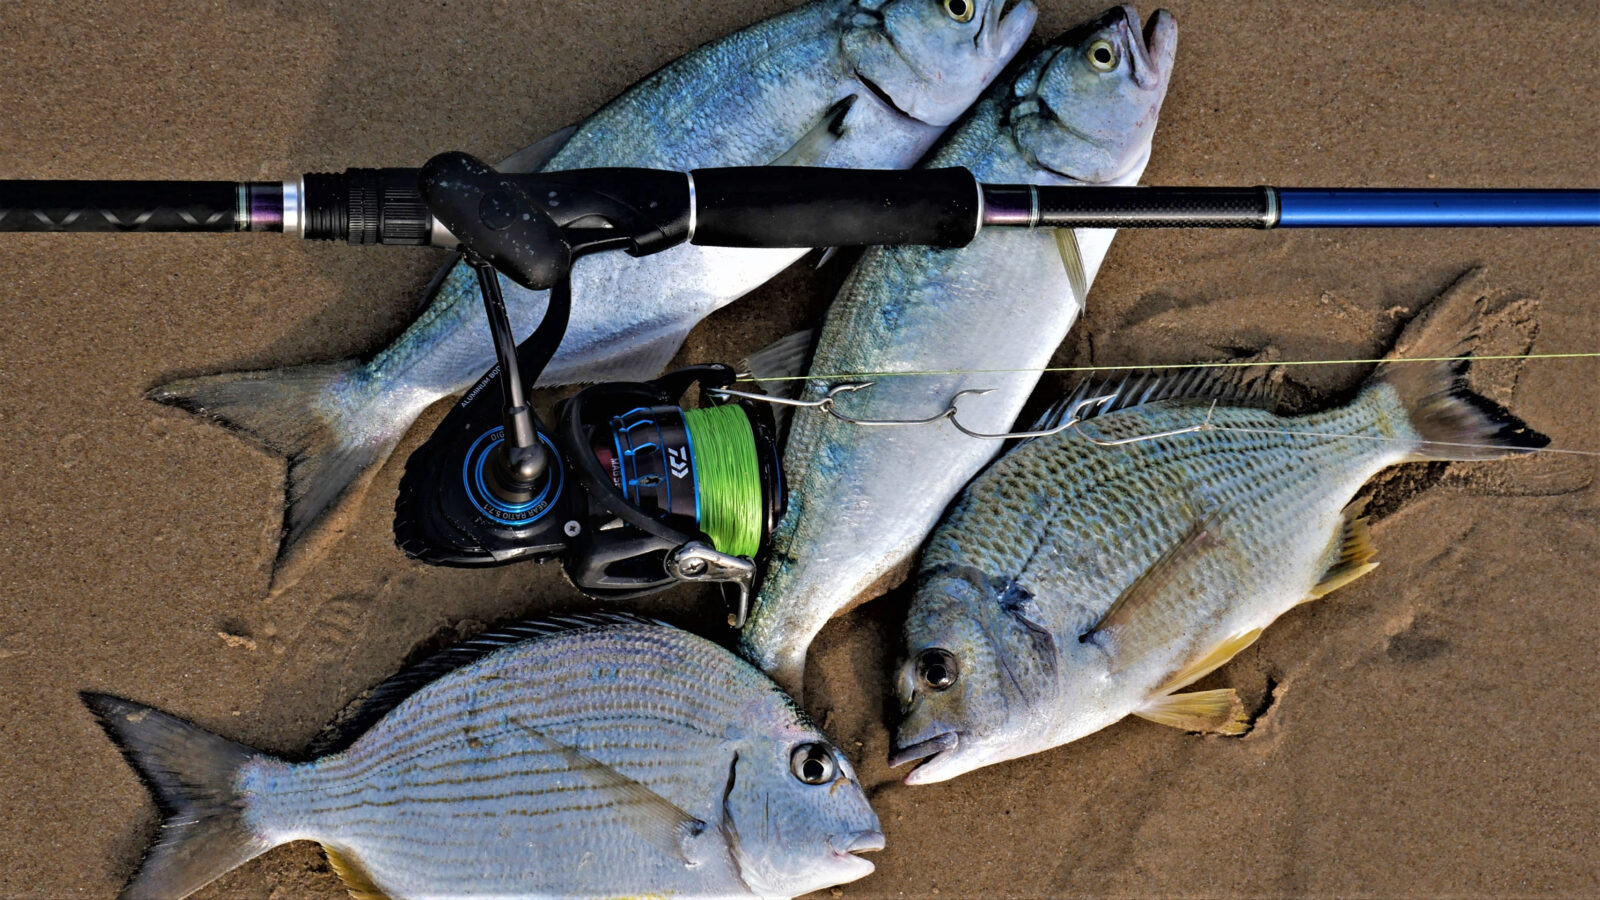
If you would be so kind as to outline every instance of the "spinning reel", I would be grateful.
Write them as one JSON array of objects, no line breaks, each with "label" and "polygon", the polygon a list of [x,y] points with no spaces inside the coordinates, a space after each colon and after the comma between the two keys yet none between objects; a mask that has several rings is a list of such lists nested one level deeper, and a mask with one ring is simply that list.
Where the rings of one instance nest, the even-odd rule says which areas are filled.
[{"label": "spinning reel", "polygon": [[[725,365],[690,366],[649,382],[597,384],[558,404],[554,429],[544,426],[523,395],[553,357],[566,330],[571,301],[570,269],[574,257],[603,248],[649,253],[652,240],[684,225],[652,215],[652,204],[629,199],[630,172],[613,170],[603,185],[567,184],[552,189],[550,206],[534,202],[523,187],[465,154],[445,154],[431,161],[421,172],[422,198],[435,219],[455,237],[477,274],[500,362],[467,392],[407,464],[396,503],[395,540],[407,556],[435,565],[470,567],[559,559],[573,584],[596,598],[624,598],[660,590],[684,581],[721,582],[730,588],[730,624],[742,625],[756,578],[756,560],[784,508],[775,427],[768,406],[745,399],[716,401],[706,390],[732,384],[736,373]],[[551,292],[544,318],[529,338],[516,347],[495,270],[525,286]],[[681,175],[668,186],[649,183],[657,173],[634,175],[644,192],[685,191]],[[701,387],[701,408],[684,409],[681,401],[695,383]],[[603,220],[611,227],[575,227]]]}]

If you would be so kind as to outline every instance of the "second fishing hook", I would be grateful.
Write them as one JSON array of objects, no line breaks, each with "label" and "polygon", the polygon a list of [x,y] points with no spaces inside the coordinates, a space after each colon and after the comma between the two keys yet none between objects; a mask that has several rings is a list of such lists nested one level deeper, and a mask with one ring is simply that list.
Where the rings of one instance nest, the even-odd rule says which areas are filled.
[{"label": "second fishing hook", "polygon": [[[824,396],[815,400],[800,400],[720,387],[709,392],[715,396],[744,398],[788,407],[817,409],[849,424],[866,427],[902,427],[928,425],[947,419],[959,432],[974,438],[989,440],[1033,439],[1051,436],[1080,425],[1090,411],[1115,400],[1115,394],[1086,398],[1074,403],[1060,424],[1047,429],[1017,432],[987,433],[966,427],[958,418],[960,401],[966,396],[980,396],[992,393],[996,389],[964,389],[954,395],[947,408],[933,415],[916,419],[866,419],[849,415],[839,410],[836,401],[839,396],[872,387],[874,382],[842,383],[831,387]],[[1195,426],[1158,433],[1111,440],[1102,439],[1080,431],[1085,439],[1099,446],[1118,446],[1208,430],[1211,426],[1211,413],[1216,408],[1214,402],[1204,422]]]}]

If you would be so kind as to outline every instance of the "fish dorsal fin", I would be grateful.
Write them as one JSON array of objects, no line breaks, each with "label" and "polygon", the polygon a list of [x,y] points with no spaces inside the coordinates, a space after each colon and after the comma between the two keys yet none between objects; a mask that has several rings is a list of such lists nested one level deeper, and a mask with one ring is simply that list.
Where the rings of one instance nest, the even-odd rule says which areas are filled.
[{"label": "fish dorsal fin", "polygon": [[696,864],[687,852],[686,843],[706,831],[707,823],[689,814],[658,793],[633,778],[523,722],[511,720],[537,742],[559,753],[573,772],[581,776],[614,801],[623,812],[624,820],[629,828],[671,857],[691,866]]},{"label": "fish dorsal fin", "polygon": [[1215,690],[1156,696],[1134,712],[1135,715],[1153,722],[1187,731],[1206,732],[1234,736],[1245,734],[1251,727],[1251,721],[1236,691],[1229,689]]},{"label": "fish dorsal fin", "polygon": [[[757,379],[762,390],[770,396],[798,400],[807,382],[797,377],[807,372],[815,347],[817,330],[813,328],[793,332],[754,352],[742,362],[742,367]],[[771,410],[781,443],[788,430],[793,411],[791,407],[774,404]],[[786,379],[762,381],[758,379]]]},{"label": "fish dorsal fin", "polygon": [[1374,570],[1379,564],[1372,561],[1376,554],[1369,527],[1369,520],[1362,514],[1367,506],[1364,499],[1352,503],[1343,510],[1343,525],[1337,538],[1338,552],[1327,570],[1304,602],[1321,598]]},{"label": "fish dorsal fin", "polygon": [[837,102],[824,113],[820,120],[787,151],[768,164],[774,166],[818,166],[845,132],[844,123],[858,96],[852,94]]},{"label": "fish dorsal fin", "polygon": [[1117,671],[1142,658],[1147,652],[1168,642],[1174,629],[1181,627],[1169,610],[1164,613],[1158,608],[1179,577],[1208,552],[1221,546],[1222,542],[1215,529],[1217,515],[1213,513],[1196,519],[1180,539],[1124,589],[1098,621],[1079,637],[1080,643],[1096,642],[1106,647],[1112,658],[1112,670]]},{"label": "fish dorsal fin", "polygon": [[323,849],[331,866],[346,888],[352,900],[392,900],[389,896],[377,887],[366,870],[353,855],[324,844]]},{"label": "fish dorsal fin", "polygon": [[1194,683],[1222,666],[1254,643],[1262,633],[1262,629],[1257,628],[1246,631],[1228,638],[1200,657],[1192,661],[1175,672],[1155,693],[1160,694],[1168,694]]},{"label": "fish dorsal fin", "polygon": [[1054,239],[1067,276],[1074,300],[1081,310],[1086,304],[1088,285],[1088,278],[1080,247],[1073,228],[1055,228]]},{"label": "fish dorsal fin", "polygon": [[525,174],[539,171],[566,145],[576,131],[578,126],[572,125],[556,131],[504,159],[495,167],[499,172],[507,174]]},{"label": "fish dorsal fin", "polygon": [[[1163,373],[1147,371],[1133,371],[1113,379],[1085,379],[1075,389],[1046,410],[1031,430],[1048,430],[1059,425],[1076,409],[1080,418],[1086,420],[1161,401],[1190,401],[1259,408],[1271,410],[1278,405],[1277,392],[1268,379],[1246,366],[1195,368]],[[1102,402],[1078,408],[1082,402],[1093,398],[1106,398]]]},{"label": "fish dorsal fin", "polygon": [[314,757],[343,751],[392,710],[422,687],[455,670],[471,664],[507,646],[560,633],[619,625],[661,624],[651,619],[620,612],[595,612],[522,621],[497,626],[468,640],[455,644],[400,672],[378,685],[354,712],[338,721],[313,741],[306,752]]},{"label": "fish dorsal fin", "polygon": [[786,335],[750,354],[742,363],[742,367],[755,379],[792,379],[761,382],[762,389],[769,395],[791,398],[799,396],[803,382],[797,377],[805,374],[814,350],[817,334],[816,329],[803,329]]}]

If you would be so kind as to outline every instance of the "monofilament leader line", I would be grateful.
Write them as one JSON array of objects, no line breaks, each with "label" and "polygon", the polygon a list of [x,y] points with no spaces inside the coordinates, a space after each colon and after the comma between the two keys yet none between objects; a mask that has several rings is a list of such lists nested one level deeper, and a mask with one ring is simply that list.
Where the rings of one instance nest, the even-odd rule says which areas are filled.
[{"label": "monofilament leader line", "polygon": [[761,481],[753,430],[747,413],[738,406],[731,404],[683,411],[683,419],[690,439],[695,468],[701,529],[709,536],[718,551],[735,556],[753,557],[759,549],[762,533],[763,506]]},{"label": "monofilament leader line", "polygon": [[1179,370],[1209,368],[1286,367],[1338,365],[1364,365],[1439,362],[1478,362],[1510,360],[1600,359],[1600,352],[1578,352],[1573,353],[1477,355],[1430,357],[1377,358],[1365,359],[1225,361],[1165,364],[1135,364],[1123,365],[943,370],[869,371],[846,373],[824,373],[788,376],[758,376],[744,372],[737,381],[756,383],[866,378],[921,377],[974,374],[1049,373],[1078,373]]}]

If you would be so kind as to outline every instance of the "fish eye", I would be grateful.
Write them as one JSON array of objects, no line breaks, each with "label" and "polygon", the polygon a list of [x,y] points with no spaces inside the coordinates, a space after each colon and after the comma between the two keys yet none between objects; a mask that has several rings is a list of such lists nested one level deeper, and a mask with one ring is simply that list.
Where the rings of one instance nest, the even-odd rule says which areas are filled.
[{"label": "fish eye", "polygon": [[1110,42],[1104,39],[1100,39],[1093,42],[1087,50],[1086,56],[1091,67],[1098,71],[1109,72],[1116,68],[1118,60],[1118,56],[1115,46]]},{"label": "fish eye", "polygon": [[917,658],[917,677],[922,686],[934,691],[944,691],[953,686],[959,677],[958,663],[954,655],[943,649],[934,648],[922,652]]},{"label": "fish eye", "polygon": [[976,11],[976,0],[942,0],[945,13],[953,20],[958,23],[968,23],[974,18]]},{"label": "fish eye", "polygon": [[837,766],[828,747],[820,743],[808,743],[797,746],[791,754],[791,769],[797,779],[808,785],[819,785],[831,782],[834,778],[837,771]]}]

